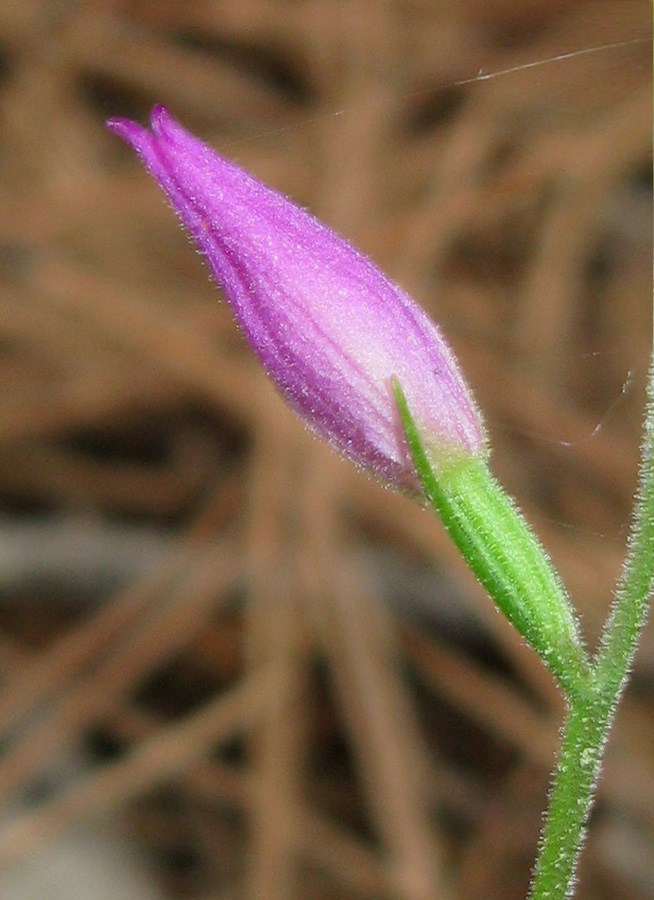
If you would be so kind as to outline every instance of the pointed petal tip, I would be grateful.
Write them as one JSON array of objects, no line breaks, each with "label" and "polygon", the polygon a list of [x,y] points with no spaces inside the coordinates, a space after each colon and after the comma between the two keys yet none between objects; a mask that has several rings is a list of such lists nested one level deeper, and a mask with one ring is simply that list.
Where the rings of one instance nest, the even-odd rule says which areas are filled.
[{"label": "pointed petal tip", "polygon": [[120,137],[136,149],[142,137],[148,133],[138,122],[122,117],[113,117],[106,120],[105,125],[108,130]]},{"label": "pointed petal tip", "polygon": [[110,117],[105,122],[105,126],[108,130],[121,136],[122,136],[127,129],[134,124],[131,120],[121,117]]},{"label": "pointed petal tip", "polygon": [[163,104],[159,103],[153,106],[150,117],[150,122],[153,132],[158,135],[170,124],[172,118],[167,108]]},{"label": "pointed petal tip", "polygon": [[[113,116],[105,121],[106,128],[133,145],[149,131],[133,119],[127,119],[121,116]],[[174,120],[163,103],[157,103],[152,108],[150,115],[150,126],[155,136],[159,137]]]},{"label": "pointed petal tip", "polygon": [[139,123],[129,119],[120,117],[113,117],[106,120],[105,124],[108,130],[115,134],[122,139],[138,153],[143,157],[148,154],[152,147],[153,141],[152,135],[148,129],[143,127]]}]

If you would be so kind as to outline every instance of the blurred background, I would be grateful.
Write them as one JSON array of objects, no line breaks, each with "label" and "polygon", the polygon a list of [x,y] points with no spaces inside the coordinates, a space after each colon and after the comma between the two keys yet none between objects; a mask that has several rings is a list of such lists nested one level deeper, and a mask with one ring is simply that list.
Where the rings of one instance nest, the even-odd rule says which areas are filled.
[{"label": "blurred background", "polygon": [[[593,647],[621,567],[635,483],[651,335],[651,3],[556,0],[353,0],[2,0],[0,15],[0,897],[25,900],[93,897],[276,900],[371,898],[382,900],[521,900],[527,890],[563,708],[550,678],[465,571],[435,517],[366,478],[306,434],[267,382],[162,196],[131,153],[102,125],[109,114],[146,120],[153,102],[164,102],[178,119],[222,152],[317,214],[367,252],[442,324],[487,418],[496,472],[521,505],[565,578]],[[654,899],[654,634],[649,626],[616,724],[581,869],[579,900]]]}]

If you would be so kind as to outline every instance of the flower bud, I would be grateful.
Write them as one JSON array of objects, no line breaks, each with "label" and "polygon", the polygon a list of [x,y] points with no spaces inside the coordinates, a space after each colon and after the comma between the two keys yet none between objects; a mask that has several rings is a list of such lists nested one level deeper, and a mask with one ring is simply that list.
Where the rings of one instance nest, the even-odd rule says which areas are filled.
[{"label": "flower bud", "polygon": [[266,370],[288,402],[310,428],[352,460],[398,487],[417,493],[421,492],[394,397],[392,377],[398,378],[434,467],[461,456],[485,456],[486,439],[479,413],[452,354],[439,331],[422,309],[367,258],[305,211],[219,155],[176,123],[163,107],[157,105],[151,115],[152,132],[129,120],[111,119],[107,126],[131,145],[163,189],[187,230],[207,259],[237,321]]}]

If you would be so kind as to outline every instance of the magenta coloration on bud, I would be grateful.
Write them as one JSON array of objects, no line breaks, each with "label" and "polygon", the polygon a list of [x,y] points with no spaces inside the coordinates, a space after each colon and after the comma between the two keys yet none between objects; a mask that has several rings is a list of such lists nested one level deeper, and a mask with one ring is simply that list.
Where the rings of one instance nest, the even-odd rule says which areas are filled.
[{"label": "magenta coloration on bud", "polygon": [[454,457],[486,455],[486,440],[481,418],[452,354],[439,331],[421,308],[357,250],[306,212],[219,155],[180,126],[160,105],[151,115],[152,132],[129,120],[111,119],[106,125],[134,148],[166,194],[183,223],[207,259],[241,327],[271,378],[307,425],[352,460],[378,474],[384,480],[414,492],[421,492],[394,399],[391,378],[398,378],[435,467]]}]

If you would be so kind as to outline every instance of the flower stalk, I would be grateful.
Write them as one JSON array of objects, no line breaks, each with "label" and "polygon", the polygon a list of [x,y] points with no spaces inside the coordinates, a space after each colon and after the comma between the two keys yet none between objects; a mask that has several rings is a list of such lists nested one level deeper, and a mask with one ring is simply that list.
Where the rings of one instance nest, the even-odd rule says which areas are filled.
[{"label": "flower stalk", "polygon": [[648,379],[648,395],[638,489],[626,561],[611,611],[606,622],[600,647],[593,664],[593,691],[587,696],[570,700],[539,856],[535,871],[530,900],[563,900],[572,896],[578,857],[584,841],[588,816],[600,771],[603,752],[620,698],[627,682],[640,637],[646,621],[654,585],[654,353]]},{"label": "flower stalk", "polygon": [[[568,709],[529,900],[566,900],[573,895],[577,864],[585,836],[604,751],[621,694],[625,686],[646,618],[654,585],[654,356],[648,382],[648,399],[638,493],[627,559],[598,653],[590,663],[582,650],[574,617],[556,573],[510,501],[488,471],[485,463],[474,463],[472,471],[433,472],[400,385],[396,381],[394,389],[409,446],[426,495],[464,557],[490,595],[541,656],[562,686]],[[489,497],[482,507],[477,505],[480,494]],[[475,485],[469,502],[470,474]]]}]

